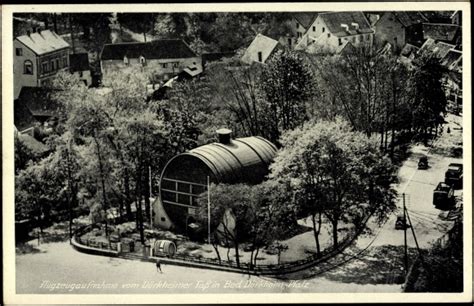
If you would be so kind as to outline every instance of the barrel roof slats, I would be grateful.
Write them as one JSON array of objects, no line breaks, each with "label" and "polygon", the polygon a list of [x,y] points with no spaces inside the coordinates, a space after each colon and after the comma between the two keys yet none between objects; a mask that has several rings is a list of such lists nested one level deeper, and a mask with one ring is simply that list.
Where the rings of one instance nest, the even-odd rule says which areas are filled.
[{"label": "barrel roof slats", "polygon": [[239,176],[235,177],[239,169],[239,167],[232,162],[233,156],[227,152],[223,152],[218,148],[208,145],[209,146],[204,146],[191,150],[191,155],[197,154],[205,159],[212,164],[214,168],[219,174],[221,180],[230,180],[229,174],[233,175],[236,180]]},{"label": "barrel roof slats", "polygon": [[208,165],[219,181],[223,183],[227,183],[246,182],[249,169],[256,168],[268,167],[275,155],[277,151],[276,147],[268,141],[260,137],[246,137],[232,140],[230,144],[214,143],[206,145],[190,150],[186,155],[194,156],[198,158]]}]

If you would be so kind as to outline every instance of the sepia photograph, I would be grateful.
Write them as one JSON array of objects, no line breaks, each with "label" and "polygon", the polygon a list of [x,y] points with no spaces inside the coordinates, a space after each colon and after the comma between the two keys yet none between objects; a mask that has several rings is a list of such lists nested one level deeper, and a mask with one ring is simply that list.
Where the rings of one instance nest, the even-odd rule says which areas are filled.
[{"label": "sepia photograph", "polygon": [[[184,296],[190,301],[237,301],[240,294],[258,294],[260,301],[295,301],[304,294],[331,294],[333,301],[347,301],[347,293],[366,301],[369,294],[387,294],[399,302],[424,296],[433,300],[472,301],[472,218],[470,50],[470,3],[438,3],[431,5],[348,4],[344,6],[304,4],[297,6],[280,4],[271,10],[265,5],[149,6],[7,6],[3,8],[3,84],[2,109],[3,172],[4,250],[4,288],[8,303],[37,303],[27,296],[60,297],[67,301],[97,296],[137,302],[143,297],[154,296],[154,303]],[[300,301],[320,302],[315,297]]]}]

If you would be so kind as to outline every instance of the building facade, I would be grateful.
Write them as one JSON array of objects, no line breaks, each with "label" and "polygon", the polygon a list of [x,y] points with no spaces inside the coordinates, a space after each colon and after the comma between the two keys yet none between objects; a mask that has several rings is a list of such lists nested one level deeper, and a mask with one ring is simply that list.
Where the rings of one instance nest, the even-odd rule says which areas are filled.
[{"label": "building facade", "polygon": [[349,42],[353,47],[372,46],[374,31],[371,27],[365,15],[361,12],[329,12],[327,13],[319,13],[317,17],[295,48],[297,50],[309,50],[310,53],[339,53]]},{"label": "building facade", "polygon": [[184,41],[175,39],[159,40],[143,43],[128,43],[106,44],[102,50],[100,60],[102,73],[119,70],[129,66],[135,66],[140,67],[146,71],[150,72],[156,77],[166,81],[170,79],[188,67],[197,66],[202,70],[202,60],[200,56],[196,55]]},{"label": "building facade", "polygon": [[14,99],[18,98],[22,87],[41,87],[49,84],[54,76],[60,71],[69,69],[69,55],[70,49],[68,43],[55,33],[47,30],[16,37],[13,43],[14,49]]},{"label": "building facade", "polygon": [[274,52],[280,48],[279,42],[271,38],[261,34],[258,34],[246,50],[244,54],[241,59],[244,63],[251,64],[254,62],[265,63],[271,56]]},{"label": "building facade", "polygon": [[420,47],[423,40],[423,36],[422,23],[428,21],[425,16],[418,12],[414,11],[415,12],[386,12],[381,14],[379,19],[374,23],[375,33],[374,45],[378,48],[382,48],[388,43],[392,45],[392,50],[397,54],[401,52],[401,51],[407,43]]}]

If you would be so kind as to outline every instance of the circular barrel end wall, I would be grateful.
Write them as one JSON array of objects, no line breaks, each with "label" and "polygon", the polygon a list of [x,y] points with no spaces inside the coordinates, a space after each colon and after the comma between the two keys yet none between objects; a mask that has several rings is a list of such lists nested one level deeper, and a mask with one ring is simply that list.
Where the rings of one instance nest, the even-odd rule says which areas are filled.
[{"label": "circular barrel end wall", "polygon": [[207,183],[226,183],[230,184],[241,183],[257,184],[263,181],[268,172],[268,168],[277,152],[277,148],[269,141],[261,137],[251,137],[231,139],[229,131],[223,129],[218,142],[198,147],[188,152],[176,156],[169,161],[162,172],[160,183],[160,197],[162,205],[178,232],[187,233],[190,225],[195,225],[197,208],[197,198],[203,193],[207,191]]}]

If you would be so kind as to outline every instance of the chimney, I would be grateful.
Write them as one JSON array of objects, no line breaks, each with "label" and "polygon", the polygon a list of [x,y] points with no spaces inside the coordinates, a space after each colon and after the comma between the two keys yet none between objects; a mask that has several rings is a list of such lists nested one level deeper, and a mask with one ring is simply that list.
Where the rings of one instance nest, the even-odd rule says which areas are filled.
[{"label": "chimney", "polygon": [[359,30],[359,24],[354,22],[352,22],[351,25],[357,30]]},{"label": "chimney", "polygon": [[344,28],[345,31],[349,31],[349,26],[346,24],[341,24],[341,27]]},{"label": "chimney", "polygon": [[219,143],[226,144],[230,144],[231,140],[231,135],[232,131],[231,130],[226,128],[223,128],[216,131],[217,135],[218,133]]}]

